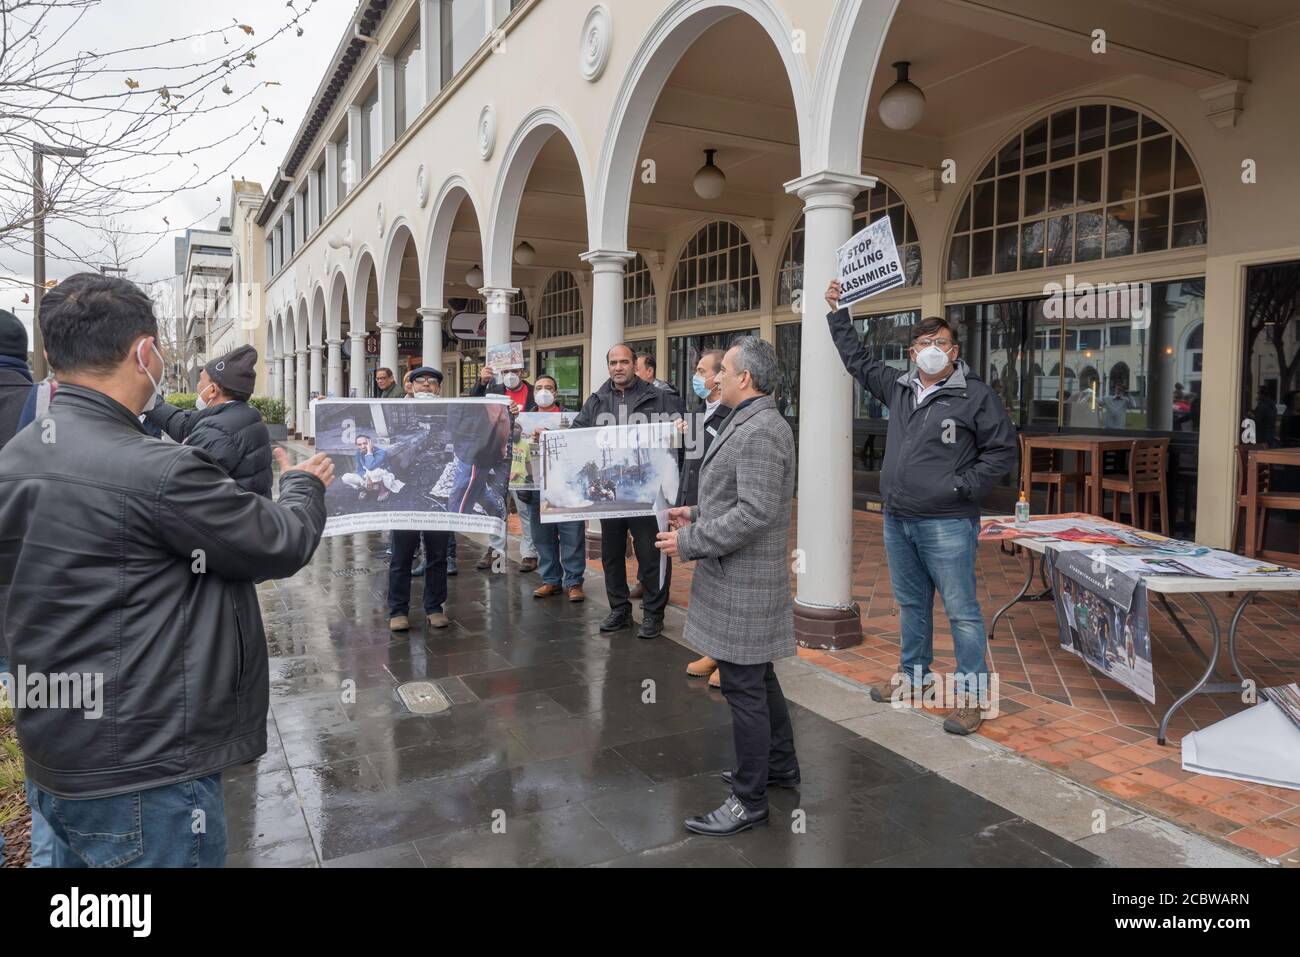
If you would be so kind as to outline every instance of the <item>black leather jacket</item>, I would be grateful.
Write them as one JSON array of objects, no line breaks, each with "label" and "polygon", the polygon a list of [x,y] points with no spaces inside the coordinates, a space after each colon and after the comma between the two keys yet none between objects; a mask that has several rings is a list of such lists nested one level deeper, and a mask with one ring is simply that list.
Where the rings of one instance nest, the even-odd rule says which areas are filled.
[{"label": "black leather jacket", "polygon": [[316,477],[296,471],[282,478],[278,503],[240,489],[204,452],[147,437],[131,411],[98,391],[64,383],[50,407],[53,429],[24,429],[0,451],[0,651],[9,651],[11,672],[102,674],[102,716],[94,720],[71,708],[15,709],[17,728],[29,778],[48,793],[73,798],[100,797],[186,781],[256,758],[265,751],[269,691],[267,650],[254,581],[291,576],[311,560],[325,523],[324,487]]}]

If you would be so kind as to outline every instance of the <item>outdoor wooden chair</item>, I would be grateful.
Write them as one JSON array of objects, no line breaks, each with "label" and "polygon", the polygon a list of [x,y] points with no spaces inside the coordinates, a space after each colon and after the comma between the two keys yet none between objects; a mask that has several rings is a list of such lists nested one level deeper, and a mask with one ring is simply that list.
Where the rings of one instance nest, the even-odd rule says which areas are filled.
[{"label": "outdoor wooden chair", "polygon": [[1096,501],[1104,511],[1104,495],[1109,491],[1113,495],[1112,521],[1121,521],[1121,496],[1127,495],[1129,499],[1132,525],[1152,532],[1153,506],[1152,497],[1159,496],[1160,533],[1167,536],[1171,534],[1168,516],[1168,503],[1166,470],[1169,439],[1141,439],[1132,442],[1127,458],[1127,470],[1102,474],[1100,489],[1095,488],[1090,475],[1087,481],[1090,501]]}]

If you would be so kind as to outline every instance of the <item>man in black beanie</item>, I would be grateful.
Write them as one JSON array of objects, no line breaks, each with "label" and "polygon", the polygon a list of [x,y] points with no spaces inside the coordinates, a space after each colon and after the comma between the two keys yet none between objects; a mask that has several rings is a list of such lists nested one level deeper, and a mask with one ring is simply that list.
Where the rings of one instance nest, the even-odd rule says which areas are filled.
[{"label": "man in black beanie", "polygon": [[31,391],[33,382],[28,360],[28,335],[21,321],[11,312],[0,310],[0,449],[4,446],[17,430],[22,409]]},{"label": "man in black beanie", "polygon": [[161,401],[145,414],[146,421],[155,425],[176,441],[205,451],[232,478],[244,489],[269,498],[272,490],[271,451],[269,434],[259,410],[248,404],[255,384],[257,352],[252,346],[244,345],[208,363],[199,376],[196,411],[185,411]]}]

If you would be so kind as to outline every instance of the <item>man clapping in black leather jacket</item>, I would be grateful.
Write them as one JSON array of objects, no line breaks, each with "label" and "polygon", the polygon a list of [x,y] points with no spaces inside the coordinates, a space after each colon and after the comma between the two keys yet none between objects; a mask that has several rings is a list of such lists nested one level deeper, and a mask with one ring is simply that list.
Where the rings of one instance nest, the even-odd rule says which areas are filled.
[{"label": "man clapping in black leather jacket", "polygon": [[254,582],[293,575],[311,560],[325,523],[324,492],[334,473],[328,456],[319,453],[296,467],[277,449],[282,471],[278,503],[240,488],[203,451],[147,437],[138,417],[155,403],[165,368],[150,300],[134,284],[115,278],[80,273],[45,295],[39,317],[49,364],[61,385],[46,417],[20,432],[0,453],[0,647],[10,655],[17,729],[25,759],[28,802],[39,809],[54,831],[53,866],[221,866],[226,854],[226,831],[221,771],[264,754],[269,691],[267,649]]}]

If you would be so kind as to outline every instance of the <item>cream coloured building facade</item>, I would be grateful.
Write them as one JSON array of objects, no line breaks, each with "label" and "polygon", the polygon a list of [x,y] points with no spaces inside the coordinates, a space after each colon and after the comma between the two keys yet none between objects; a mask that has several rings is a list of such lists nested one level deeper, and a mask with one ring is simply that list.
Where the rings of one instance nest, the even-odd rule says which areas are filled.
[{"label": "cream coloured building facade", "polygon": [[[369,395],[374,367],[402,368],[408,356],[442,368],[453,394],[476,377],[484,344],[522,336],[533,372],[554,371],[571,402],[602,382],[605,350],[624,339],[657,355],[660,373],[687,391],[696,353],[750,330],[775,343],[785,374],[780,403],[800,435],[799,499],[798,530],[798,632],[811,643],[846,643],[861,633],[851,592],[853,503],[870,503],[884,439],[884,411],[854,389],[828,337],[821,294],[835,273],[835,249],[867,221],[889,214],[910,282],[854,307],[866,343],[887,361],[902,362],[908,325],[927,314],[947,315],[973,368],[996,388],[1023,430],[1103,429],[1171,437],[1171,485],[1186,533],[1218,546],[1229,538],[1241,421],[1264,390],[1286,435],[1296,344],[1286,282],[1300,256],[1299,16],[1290,0],[979,0],[363,0],[254,217],[256,253],[243,256],[242,281],[255,283],[265,324],[266,392],[284,399],[296,430],[309,435],[311,395]],[[1052,285],[1131,284],[1150,289],[1147,310],[1056,310],[1046,303]],[[926,99],[918,120],[904,131],[885,126],[878,107],[902,60]],[[696,171],[712,162],[725,176],[721,191],[708,189]]]}]

